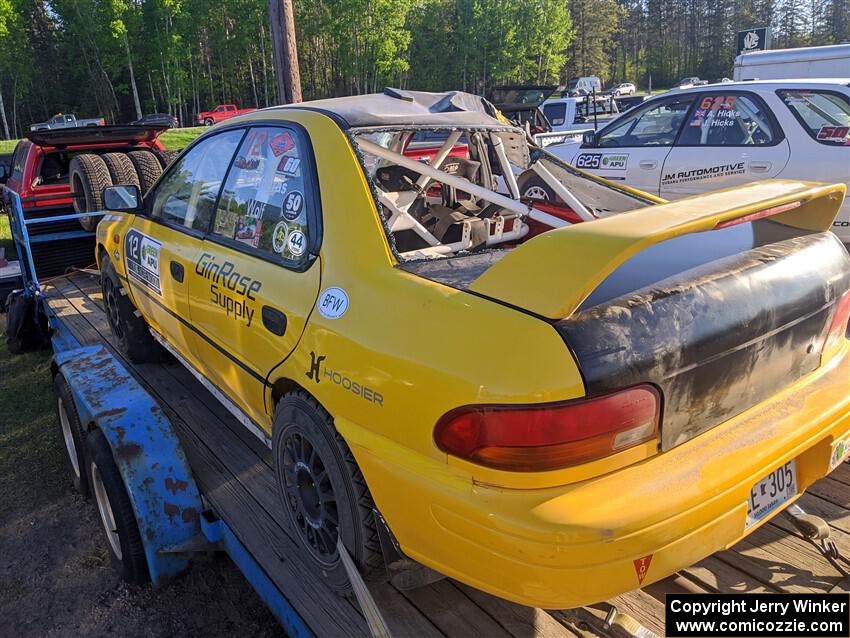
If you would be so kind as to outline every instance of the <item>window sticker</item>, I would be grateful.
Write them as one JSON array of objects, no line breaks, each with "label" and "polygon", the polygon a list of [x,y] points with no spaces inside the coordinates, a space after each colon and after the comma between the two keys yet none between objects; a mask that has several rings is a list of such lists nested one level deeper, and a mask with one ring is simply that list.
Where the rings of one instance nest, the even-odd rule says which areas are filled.
[{"label": "window sticker", "polygon": [[272,248],[275,253],[282,254],[287,246],[287,238],[289,233],[289,229],[285,221],[279,221],[274,228],[272,236]]},{"label": "window sticker", "polygon": [[287,194],[284,200],[283,213],[284,218],[289,221],[295,221],[299,216],[303,208],[304,199],[303,194],[299,191],[295,190]]},{"label": "window sticker", "polygon": [[293,177],[298,175],[301,159],[294,157],[284,157],[279,162],[276,171],[279,174],[289,177]]},{"label": "window sticker", "polygon": [[236,240],[254,247],[258,245],[262,227],[262,221],[258,218],[247,215],[240,215],[237,219],[235,237]]},{"label": "window sticker", "polygon": [[817,133],[816,139],[820,141],[832,141],[843,142],[846,144],[850,144],[850,127],[846,126],[822,126]]},{"label": "window sticker", "polygon": [[238,156],[234,162],[234,167],[241,170],[254,171],[258,169],[263,162],[263,158],[255,157],[250,158],[243,156]]},{"label": "window sticker", "polygon": [[280,156],[289,151],[295,148],[295,144],[289,132],[284,132],[272,137],[269,143],[271,150],[276,157]]},{"label": "window sticker", "polygon": [[299,230],[292,230],[287,237],[287,248],[292,255],[296,257],[302,256],[306,248],[306,239],[304,233]]},{"label": "window sticker", "polygon": [[262,129],[251,129],[242,147],[247,148],[247,157],[260,157],[265,158],[265,153],[264,146],[269,135],[268,132]]}]

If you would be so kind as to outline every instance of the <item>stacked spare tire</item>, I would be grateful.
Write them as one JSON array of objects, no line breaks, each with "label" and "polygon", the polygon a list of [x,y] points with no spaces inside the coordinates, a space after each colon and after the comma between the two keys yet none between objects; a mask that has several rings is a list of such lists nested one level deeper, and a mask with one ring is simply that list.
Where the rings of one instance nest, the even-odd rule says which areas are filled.
[{"label": "stacked spare tire", "polygon": [[[69,176],[71,191],[74,195],[74,209],[76,213],[104,211],[103,188],[114,185],[136,185],[144,195],[158,179],[167,165],[178,155],[177,151],[134,150],[127,152],[111,152],[100,154],[89,153],[77,155],[70,161]],[[79,222],[85,230],[94,231],[101,215],[81,217]]]}]

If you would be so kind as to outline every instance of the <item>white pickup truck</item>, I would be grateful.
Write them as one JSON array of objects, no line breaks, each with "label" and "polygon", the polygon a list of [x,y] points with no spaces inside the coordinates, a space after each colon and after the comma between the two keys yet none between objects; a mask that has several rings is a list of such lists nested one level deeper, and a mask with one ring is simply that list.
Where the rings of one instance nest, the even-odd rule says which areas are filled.
[{"label": "white pickup truck", "polygon": [[102,126],[106,123],[104,118],[97,118],[79,119],[73,114],[60,114],[55,115],[45,122],[34,123],[30,127],[30,131],[52,130],[66,128]]},{"label": "white pickup truck", "polygon": [[[850,77],[840,79],[753,81],[724,83],[673,90],[648,100],[599,130],[585,133],[583,142],[548,146],[546,150],[580,169],[668,199],[673,199],[767,178],[795,179],[850,183]],[[834,223],[834,232],[845,242],[850,242],[850,201],[848,197]]]}]

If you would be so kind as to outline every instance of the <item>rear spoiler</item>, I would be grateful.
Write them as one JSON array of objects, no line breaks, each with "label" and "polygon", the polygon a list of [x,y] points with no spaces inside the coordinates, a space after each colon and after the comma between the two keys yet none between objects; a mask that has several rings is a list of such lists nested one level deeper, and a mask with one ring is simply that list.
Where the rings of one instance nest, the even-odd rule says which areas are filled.
[{"label": "rear spoiler", "polygon": [[45,146],[62,148],[70,145],[121,142],[132,144],[143,142],[151,143],[162,133],[169,128],[165,126],[139,125],[113,125],[109,126],[87,126],[50,130],[28,131],[25,137],[38,146]]},{"label": "rear spoiler", "polygon": [[824,232],[829,230],[844,198],[846,186],[787,180],[765,180],[738,187],[730,188],[549,231],[534,238],[510,252],[479,276],[468,288],[471,292],[495,299],[553,320],[563,319],[571,315],[600,283],[628,259],[648,247],[678,236],[712,230],[768,217],[777,222],[806,231]]}]

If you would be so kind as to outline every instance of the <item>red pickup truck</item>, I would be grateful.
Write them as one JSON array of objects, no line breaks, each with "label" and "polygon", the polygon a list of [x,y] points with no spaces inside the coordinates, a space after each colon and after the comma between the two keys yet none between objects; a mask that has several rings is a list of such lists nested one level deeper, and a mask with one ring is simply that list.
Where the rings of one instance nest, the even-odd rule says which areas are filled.
[{"label": "red pickup truck", "polygon": [[257,110],[252,108],[242,109],[238,109],[236,105],[232,104],[222,104],[215,107],[212,111],[202,112],[197,114],[196,118],[198,125],[210,126],[232,117]]}]

